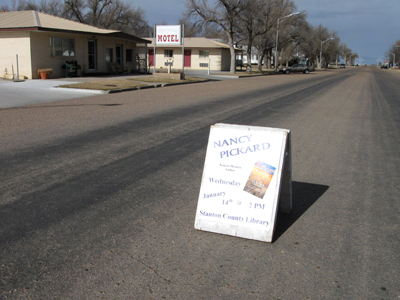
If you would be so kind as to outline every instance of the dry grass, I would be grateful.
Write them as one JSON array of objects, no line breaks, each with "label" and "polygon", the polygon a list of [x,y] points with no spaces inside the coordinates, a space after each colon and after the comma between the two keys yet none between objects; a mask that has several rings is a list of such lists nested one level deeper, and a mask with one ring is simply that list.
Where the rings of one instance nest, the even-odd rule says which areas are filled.
[{"label": "dry grass", "polygon": [[194,77],[190,77],[186,76],[184,80],[181,80],[163,77],[151,76],[147,76],[149,77],[144,77],[128,78],[128,80],[133,81],[143,82],[150,83],[179,83],[196,82],[200,82],[208,80],[208,79]]},{"label": "dry grass", "polygon": [[92,90],[102,90],[106,91],[109,90],[124,89],[138,87],[147,86],[147,84],[144,84],[139,82],[128,80],[116,80],[111,79],[107,80],[103,80],[87,82],[73,84],[61,85],[58,87],[65,88],[87,89]]},{"label": "dry grass", "polygon": [[147,77],[141,77],[129,78],[126,80],[118,80],[112,79],[102,80],[87,82],[73,84],[61,85],[58,87],[65,88],[85,89],[92,90],[101,90],[105,91],[126,89],[138,87],[142,87],[150,85],[172,83],[178,83],[197,82],[206,81],[207,79],[191,77],[188,77],[184,80],[178,80],[166,78],[160,78],[149,76]]}]

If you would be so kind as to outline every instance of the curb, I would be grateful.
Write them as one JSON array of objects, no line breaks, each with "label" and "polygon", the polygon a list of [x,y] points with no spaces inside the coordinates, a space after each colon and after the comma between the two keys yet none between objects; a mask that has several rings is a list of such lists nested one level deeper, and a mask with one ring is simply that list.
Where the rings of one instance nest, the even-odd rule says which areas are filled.
[{"label": "curb", "polygon": [[123,89],[117,89],[106,91],[104,92],[110,94],[111,94],[123,92],[127,91],[131,91],[143,89],[147,89],[163,87],[180,85],[198,83],[200,83],[212,81],[213,80],[208,79],[207,80],[201,81],[190,82],[176,83],[172,83],[158,84],[143,86],[129,88]]},{"label": "curb", "polygon": [[102,90],[94,90],[84,89],[68,88],[64,88],[57,86],[55,87],[50,88],[50,90],[59,90],[75,92],[82,92],[96,94],[105,94],[109,92]]}]

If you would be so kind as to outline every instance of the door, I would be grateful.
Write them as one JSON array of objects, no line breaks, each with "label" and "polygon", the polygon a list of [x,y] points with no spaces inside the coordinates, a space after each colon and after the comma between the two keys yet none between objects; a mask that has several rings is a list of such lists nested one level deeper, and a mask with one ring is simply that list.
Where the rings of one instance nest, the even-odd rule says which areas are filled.
[{"label": "door", "polygon": [[96,44],[96,40],[89,40],[88,43],[88,70],[93,71],[97,69],[97,57]]},{"label": "door", "polygon": [[124,61],[123,50],[123,46],[121,45],[117,45],[115,48],[115,62],[121,66],[121,68],[124,67]]},{"label": "door", "polygon": [[118,63],[122,68],[123,66],[123,46],[121,45],[116,45],[116,63]]},{"label": "door", "polygon": [[150,68],[152,66],[154,66],[154,50],[152,49],[150,49],[148,50],[149,54],[149,64]]},{"label": "door", "polygon": [[184,50],[184,67],[191,67],[191,50]]},{"label": "door", "polygon": [[106,48],[106,62],[108,63],[113,62],[113,49],[111,48]]}]

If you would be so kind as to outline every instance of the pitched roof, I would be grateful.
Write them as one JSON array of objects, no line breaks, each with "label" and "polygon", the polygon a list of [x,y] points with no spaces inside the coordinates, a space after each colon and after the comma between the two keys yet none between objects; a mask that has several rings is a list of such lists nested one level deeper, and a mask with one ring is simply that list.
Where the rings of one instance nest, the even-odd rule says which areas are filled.
[{"label": "pitched roof", "polygon": [[121,32],[122,31],[104,29],[66,19],[44,13],[30,10],[32,11],[22,11],[0,12],[0,31],[17,30],[35,30],[80,33],[103,35],[133,40],[143,43],[147,42],[147,41],[138,37]]},{"label": "pitched roof", "polygon": [[[184,38],[184,47],[187,48],[217,48],[230,49],[229,45],[213,40],[208,38],[200,37],[188,37]],[[161,45],[155,47],[164,47],[162,48],[169,47],[173,48],[176,47],[182,47],[179,45]],[[144,38],[151,42],[151,44],[147,46],[149,47],[153,47],[154,38]],[[242,50],[240,49],[235,47],[235,50]]]}]

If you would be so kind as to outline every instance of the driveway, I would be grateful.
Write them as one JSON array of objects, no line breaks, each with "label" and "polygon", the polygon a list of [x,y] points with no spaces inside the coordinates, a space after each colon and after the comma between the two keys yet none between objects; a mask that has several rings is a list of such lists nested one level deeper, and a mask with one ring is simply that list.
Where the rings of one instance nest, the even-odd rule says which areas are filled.
[{"label": "driveway", "polygon": [[71,99],[91,96],[94,95],[104,93],[103,91],[86,90],[76,89],[69,89],[57,88],[61,84],[65,84],[81,82],[70,78],[66,80],[26,80],[22,82],[15,82],[7,80],[0,80],[0,108],[7,108],[28,105],[40,103]]}]

